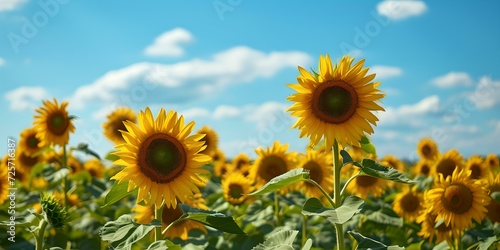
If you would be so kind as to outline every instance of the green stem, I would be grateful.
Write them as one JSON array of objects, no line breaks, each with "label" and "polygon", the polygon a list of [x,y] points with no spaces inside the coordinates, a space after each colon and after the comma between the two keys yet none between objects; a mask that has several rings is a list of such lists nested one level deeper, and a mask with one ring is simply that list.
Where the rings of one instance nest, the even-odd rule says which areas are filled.
[{"label": "green stem", "polygon": [[276,225],[277,227],[280,226],[279,211],[279,200],[278,193],[276,190],[274,193],[275,212],[276,220]]},{"label": "green stem", "polygon": [[302,246],[304,246],[306,242],[307,234],[307,216],[305,215],[301,216],[303,217],[302,224]]},{"label": "green stem", "polygon": [[[68,188],[68,175],[66,175],[63,179],[63,184],[64,202],[64,207],[67,211],[68,201],[68,194],[67,196]],[[63,167],[68,167],[67,164],[67,156],[66,145],[64,145],[63,148],[63,154],[62,163]]]},{"label": "green stem", "polygon": [[177,220],[168,225],[161,233],[164,234],[172,227],[177,224],[185,220],[185,218],[181,218]]},{"label": "green stem", "polygon": [[162,235],[162,229],[161,231],[162,225],[162,215],[163,205],[160,205],[159,209],[155,203],[154,210],[155,208],[155,219],[160,221],[159,222],[160,226],[159,227],[155,227],[155,233],[154,240],[157,241],[161,240],[163,238]]},{"label": "green stem", "polygon": [[[334,169],[334,188],[333,192],[334,196],[334,204],[335,204],[334,208],[337,208],[341,206],[341,202],[342,198],[341,199],[340,178],[340,174],[341,166],[339,158],[339,148],[337,140],[335,140],[333,145]],[[337,239],[337,250],[343,250],[344,248],[344,244],[343,225],[341,224],[335,224],[336,233]]]},{"label": "green stem", "polygon": [[343,196],[346,189],[350,182],[354,180],[354,179],[360,175],[361,171],[361,170],[354,175],[349,178],[344,185],[341,191],[340,190],[340,194],[341,198]]},{"label": "green stem", "polygon": [[461,236],[458,236],[456,240],[456,249],[459,250],[463,250],[463,246],[461,242]]},{"label": "green stem", "polygon": [[38,234],[36,238],[36,250],[41,250],[45,249],[43,247],[44,239],[45,229],[48,224],[46,220],[41,218],[38,231]]},{"label": "green stem", "polygon": [[317,183],[314,180],[310,179],[306,179],[305,181],[312,184],[318,188],[323,194],[327,199],[332,206],[333,207],[335,207],[335,204],[333,200],[332,199],[324,189]]}]

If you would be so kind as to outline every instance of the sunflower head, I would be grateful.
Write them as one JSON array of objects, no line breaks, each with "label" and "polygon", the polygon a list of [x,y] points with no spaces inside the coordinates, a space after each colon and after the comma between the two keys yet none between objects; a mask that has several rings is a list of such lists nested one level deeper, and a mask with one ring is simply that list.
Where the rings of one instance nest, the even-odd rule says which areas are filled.
[{"label": "sunflower head", "polygon": [[417,146],[417,152],[421,158],[421,159],[430,160],[434,160],[438,157],[440,153],[438,149],[438,147],[436,143],[433,139],[429,138],[424,138],[419,141],[419,142]]},{"label": "sunflower head", "polygon": [[206,148],[201,151],[201,153],[206,154],[212,156],[216,153],[218,146],[218,136],[215,130],[214,130],[208,126],[204,126],[197,131],[198,134],[202,134],[205,136],[199,141],[201,141],[205,142]]},{"label": "sunflower head", "polygon": [[222,188],[225,199],[230,203],[234,205],[239,205],[245,202],[248,198],[247,194],[251,193],[253,190],[252,182],[251,179],[247,178],[238,172],[232,172],[225,176],[225,177],[222,181]]},{"label": "sunflower head", "polygon": [[250,158],[247,154],[243,153],[239,153],[239,154],[235,156],[232,160],[231,165],[232,163],[232,170],[237,171],[241,173],[245,176],[248,176],[250,172],[251,167],[251,163]]},{"label": "sunflower head", "polygon": [[[487,215],[490,220],[495,223],[500,223],[500,202],[497,201],[492,199],[490,203],[486,206],[487,212],[488,210]],[[496,192],[500,192],[500,175],[497,175],[496,178],[493,178],[493,175],[490,175],[488,179],[489,181],[489,187],[490,193]]]},{"label": "sunflower head", "polygon": [[486,163],[490,168],[493,171],[497,170],[498,172],[499,165],[500,165],[498,156],[492,153],[488,154],[485,160]]},{"label": "sunflower head", "polygon": [[42,194],[41,197],[41,201],[40,201],[45,220],[51,224],[55,228],[61,228],[65,226],[69,217],[68,213],[62,205],[58,201],[53,195]]},{"label": "sunflower head", "polygon": [[120,131],[126,131],[124,123],[126,121],[130,121],[134,123],[137,121],[135,112],[131,109],[126,107],[121,107],[116,109],[107,115],[107,119],[102,125],[104,132],[105,137],[112,141],[113,143],[118,144],[125,142]]},{"label": "sunflower head", "polygon": [[372,112],[385,110],[377,102],[385,96],[378,88],[380,82],[372,82],[376,74],[367,75],[369,68],[363,68],[364,60],[359,61],[353,65],[354,58],[344,55],[338,64],[332,65],[330,58],[327,54],[326,57],[320,56],[319,67],[319,73],[314,75],[299,66],[300,75],[297,77],[298,83],[287,85],[297,92],[286,99],[295,103],[286,110],[298,118],[297,122],[292,126],[301,130],[300,137],[309,136],[312,146],[316,145],[321,139],[325,137],[326,148],[331,148],[335,140],[342,145],[359,145],[359,140],[367,133],[374,133],[372,126],[375,126],[378,119]]},{"label": "sunflower head", "polygon": [[104,166],[99,159],[97,159],[93,158],[93,159],[88,160],[83,164],[83,168],[88,172],[94,177],[97,178],[102,178],[103,176],[105,166],[104,168]]},{"label": "sunflower head", "polygon": [[414,176],[422,175],[427,177],[428,176],[430,175],[433,164],[431,161],[423,159],[420,159],[415,165],[412,170]]},{"label": "sunflower head", "polygon": [[[215,169],[221,168],[221,165],[225,165],[226,163],[226,157],[224,153],[221,149],[217,149],[213,156],[212,157],[212,163],[215,173]],[[220,173],[219,175],[216,176],[220,176]]]},{"label": "sunflower head", "polygon": [[[310,178],[320,185],[326,192],[331,193],[333,185],[333,177],[331,173],[333,168],[332,163],[332,155],[328,152],[320,152],[312,149],[308,149],[305,154],[298,156],[298,167],[309,171]],[[309,197],[321,197],[322,195],[321,191],[317,187],[312,184],[308,182],[298,183],[298,188],[302,190]]]},{"label": "sunflower head", "polygon": [[411,222],[415,221],[423,207],[423,194],[418,192],[416,186],[412,188],[407,188],[402,192],[397,194],[392,204],[394,212],[403,218]]},{"label": "sunflower head", "polygon": [[470,171],[471,175],[470,174],[470,178],[475,179],[487,179],[491,172],[491,169],[483,159],[483,158],[478,155],[475,155],[468,158],[465,164],[465,169]]},{"label": "sunflower head", "polygon": [[433,166],[432,172],[435,177],[438,177],[440,173],[441,174],[446,178],[447,176],[451,176],[455,169],[461,170],[463,167],[463,158],[461,154],[455,149],[451,149],[437,159]]},{"label": "sunflower head", "polygon": [[250,174],[252,180],[253,178],[256,188],[260,188],[268,182],[275,177],[285,173],[290,170],[294,167],[293,160],[293,154],[286,152],[288,148],[288,144],[283,145],[276,141],[275,141],[272,147],[267,147],[267,149],[263,149],[262,147],[257,148],[255,151],[258,156],[255,162],[253,163],[252,168]]},{"label": "sunflower head", "polygon": [[49,101],[47,100],[43,101],[43,106],[36,109],[37,115],[34,116],[35,120],[33,124],[35,129],[37,130],[37,135],[41,145],[44,144],[51,144],[63,146],[67,144],[69,140],[69,134],[74,133],[75,129],[72,120],[74,118],[69,116],[67,110],[68,102],[64,101],[60,106],[58,102],[54,97],[54,102]]},{"label": "sunflower head", "polygon": [[42,160],[41,156],[37,155],[37,156],[28,155],[26,152],[22,151],[18,148],[16,152],[18,152],[14,161],[16,168],[16,170],[20,171],[29,175],[34,166]]},{"label": "sunflower head", "polygon": [[376,198],[382,196],[385,192],[389,185],[388,181],[382,179],[364,175],[360,175],[355,178],[354,181],[350,182],[347,187],[347,191],[350,193],[360,197],[360,198],[365,199],[370,195]]},{"label": "sunflower head", "polygon": [[23,151],[24,152],[28,155],[32,155],[40,151],[43,146],[43,144],[37,136],[37,130],[33,128],[29,128],[24,130],[23,130],[20,135],[19,144],[19,150]]},{"label": "sunflower head", "polygon": [[419,223],[421,225],[421,229],[418,233],[418,235],[429,240],[430,243],[434,243],[433,242],[434,237],[436,237],[436,244],[445,240],[453,240],[451,239],[456,238],[461,234],[462,230],[454,229],[450,226],[448,226],[444,223],[439,224],[436,228],[437,223],[436,222],[436,215],[432,213],[429,209],[425,209],[423,213],[422,212],[415,222]]},{"label": "sunflower head", "polygon": [[190,135],[194,126],[194,121],[185,125],[183,116],[178,117],[177,112],[171,111],[167,114],[163,108],[159,112],[155,121],[149,108],[139,113],[138,124],[128,121],[124,122],[126,129],[122,134],[126,143],[115,146],[119,151],[114,154],[121,158],[114,163],[126,167],[111,178],[120,182],[129,181],[129,190],[139,186],[137,202],[145,201],[146,203],[153,202],[159,207],[165,199],[166,208],[176,208],[178,201],[183,202],[189,197],[199,192],[198,184],[204,182],[198,175],[207,172],[200,167],[210,162],[211,157],[199,152],[204,149],[204,142],[200,140],[205,136],[201,134]]}]

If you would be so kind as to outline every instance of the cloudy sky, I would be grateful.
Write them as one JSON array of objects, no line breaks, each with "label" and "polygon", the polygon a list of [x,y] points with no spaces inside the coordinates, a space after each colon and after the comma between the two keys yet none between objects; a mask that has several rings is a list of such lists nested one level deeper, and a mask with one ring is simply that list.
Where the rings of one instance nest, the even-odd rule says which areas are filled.
[{"label": "cloudy sky", "polygon": [[230,157],[239,152],[251,153],[257,145],[269,146],[275,140],[290,144],[290,149],[303,150],[308,140],[298,138],[299,131],[290,128],[295,120],[282,110],[291,105],[285,98],[294,92],[284,84],[296,82],[297,66],[316,69],[319,54],[328,54],[337,61],[344,53],[367,59],[366,63],[376,75],[388,97],[382,99],[386,112],[377,114],[381,120],[372,138],[381,155],[394,154],[402,158],[415,159],[415,146],[422,137],[433,137],[443,151],[456,147],[465,155],[499,153],[500,125],[500,80],[498,59],[500,55],[500,1],[462,1],[451,3],[440,1],[366,1],[353,5],[346,1],[308,1],[280,2],[233,0],[197,1],[150,1],[144,5],[136,1],[14,0],[0,0],[0,85],[3,121],[0,126],[1,138],[18,137],[21,130],[31,126],[35,108],[41,104],[41,100],[55,97],[59,100],[68,100],[70,113],[77,116],[76,133],[71,138],[72,146],[85,141],[102,155],[112,149],[112,145],[102,135],[101,126],[107,114],[118,106],[126,105],[138,111],[148,106],[155,112],[161,107],[178,111],[196,122],[196,129],[206,124],[214,128],[219,134],[221,147]]}]

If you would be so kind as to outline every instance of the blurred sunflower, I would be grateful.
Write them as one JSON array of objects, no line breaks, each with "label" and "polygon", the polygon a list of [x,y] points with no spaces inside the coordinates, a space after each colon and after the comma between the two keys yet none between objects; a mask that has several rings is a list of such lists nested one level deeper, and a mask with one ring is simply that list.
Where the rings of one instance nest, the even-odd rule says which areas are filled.
[{"label": "blurred sunflower", "polygon": [[32,177],[31,180],[31,188],[38,189],[45,189],[47,188],[49,183],[47,182],[43,176],[39,176],[35,177]]},{"label": "blurred sunflower", "polygon": [[[214,169],[214,173],[216,168],[220,168],[221,166],[226,164],[226,157],[224,153],[221,149],[217,149],[212,158],[212,164]],[[219,174],[218,176],[220,176]]]},{"label": "blurred sunflower", "polygon": [[421,175],[426,176],[426,177],[430,175],[433,164],[430,160],[422,159],[420,159],[413,168],[412,171],[415,177],[416,176]]},{"label": "blurred sunflower", "polygon": [[406,187],[404,191],[397,194],[392,204],[394,212],[403,218],[410,222],[415,221],[423,207],[423,201],[424,201],[422,193],[418,193],[416,185],[412,188]]},{"label": "blurred sunflower", "polygon": [[436,143],[433,139],[429,138],[424,138],[419,141],[419,142],[417,146],[417,152],[422,159],[431,160],[435,160],[439,155],[440,154]]},{"label": "blurred sunflower", "polygon": [[43,142],[40,141],[37,137],[37,131],[33,128],[30,128],[23,130],[20,135],[19,144],[18,142],[19,150],[24,152],[28,155],[32,155],[40,151],[43,146]]},{"label": "blurred sunflower", "polygon": [[451,149],[441,156],[438,159],[434,164],[432,170],[432,174],[436,177],[438,177],[440,173],[441,174],[442,174],[444,178],[451,176],[455,169],[461,170],[463,167],[463,158],[461,154],[455,149]]},{"label": "blurred sunflower", "polygon": [[74,174],[77,173],[83,169],[83,163],[77,158],[70,153],[69,152],[67,160],[66,165],[71,171],[70,170],[70,174]]},{"label": "blurred sunflower", "polygon": [[494,170],[499,167],[500,163],[499,162],[499,157],[498,159],[497,155],[491,153],[489,154],[488,154],[485,160],[486,164],[487,163],[491,170]]},{"label": "blurred sunflower", "polygon": [[250,158],[247,154],[244,153],[240,153],[233,158],[231,163],[233,167],[231,168],[235,171],[238,171],[244,175],[244,176],[248,176],[250,172],[251,167],[251,163]]},{"label": "blurred sunflower", "polygon": [[405,166],[404,162],[400,160],[400,159],[393,155],[386,155],[380,160],[383,166],[391,167],[403,173],[405,173]]},{"label": "blurred sunflower", "polygon": [[99,159],[91,158],[93,159],[88,160],[83,164],[83,168],[88,172],[95,178],[102,178],[104,173],[104,166]]},{"label": "blurred sunflower", "polygon": [[460,236],[462,231],[463,230],[458,230],[446,225],[443,223],[436,227],[436,215],[432,213],[428,210],[426,210],[416,219],[417,223],[421,224],[421,229],[418,233],[418,235],[424,238],[429,240],[430,243],[434,243],[433,240],[436,235],[436,243],[438,243],[447,240],[451,240]]},{"label": "blurred sunflower", "polygon": [[206,148],[200,152],[200,153],[212,156],[216,153],[218,146],[218,136],[215,130],[214,130],[208,126],[203,126],[203,127],[199,129],[196,133],[204,135],[204,136],[200,141],[201,143],[201,141],[205,142]]},{"label": "blurred sunflower", "polygon": [[2,163],[0,171],[0,205],[4,203],[5,199],[6,201],[8,197],[8,188],[10,188],[8,181],[7,170],[7,165],[5,165]]},{"label": "blurred sunflower", "polygon": [[197,193],[192,196],[188,197],[187,196],[184,204],[190,205],[188,206],[199,209],[208,210],[210,209],[206,206],[206,200],[203,198],[201,193]]},{"label": "blurred sunflower", "polygon": [[227,163],[219,163],[221,164],[214,165],[214,175],[220,177],[224,177],[229,171],[232,167],[231,164]]},{"label": "blurred sunflower", "polygon": [[18,171],[22,172],[28,176],[31,172],[32,168],[38,163],[41,162],[42,158],[40,155],[34,156],[29,155],[22,151],[19,148],[16,150],[17,154],[14,160],[14,163],[16,167],[16,172]]},{"label": "blurred sunflower", "polygon": [[118,150],[114,154],[121,158],[114,163],[126,167],[111,178],[120,182],[129,181],[129,191],[138,186],[137,204],[143,200],[147,203],[153,202],[159,207],[165,199],[166,208],[176,208],[178,200],[183,203],[189,197],[200,192],[197,184],[204,181],[197,175],[206,172],[200,167],[212,160],[210,156],[199,153],[204,147],[204,141],[198,141],[204,137],[200,134],[189,135],[194,127],[194,121],[184,125],[184,116],[178,117],[177,112],[171,111],[167,114],[163,108],[159,112],[155,121],[149,107],[138,114],[138,125],[130,121],[125,122],[126,131],[121,131],[126,143],[115,146]]},{"label": "blurred sunflower", "polygon": [[281,145],[278,141],[275,141],[272,147],[267,147],[267,149],[263,149],[262,147],[257,148],[255,151],[258,157],[252,166],[250,174],[252,180],[254,180],[254,184],[256,188],[260,188],[268,182],[275,177],[285,173],[293,168],[292,154],[286,152],[289,146],[288,144]]},{"label": "blurred sunflower", "polygon": [[[314,180],[317,183],[328,193],[332,193],[333,182],[334,182],[332,173],[333,169],[331,152],[326,151],[322,153],[311,149],[307,149],[305,155],[299,156],[299,162],[297,166],[298,168],[302,168],[309,171],[310,175],[310,179]],[[323,195],[319,189],[311,183],[307,182],[302,182],[297,185],[308,197],[322,197]]]},{"label": "blurred sunflower", "polygon": [[75,128],[72,122],[73,117],[68,116],[68,113],[66,109],[69,102],[63,101],[59,107],[58,101],[54,98],[54,103],[47,100],[43,101],[43,106],[38,108],[36,111],[38,114],[33,117],[36,119],[33,123],[34,127],[37,131],[37,135],[40,142],[47,145],[52,144],[63,146],[67,144],[69,140],[69,134],[75,132]]},{"label": "blurred sunflower", "polygon": [[471,175],[470,174],[470,178],[475,179],[482,179],[486,180],[491,173],[491,169],[489,167],[486,162],[484,162],[483,158],[478,155],[474,155],[470,157],[466,161],[465,165],[465,169],[470,171]]},{"label": "blurred sunflower", "polygon": [[[81,205],[81,201],[76,193],[72,193],[67,196],[68,200],[68,204],[71,206],[75,206],[78,207]],[[53,196],[58,200],[61,205],[63,205],[64,197],[64,193],[57,190],[54,190],[53,192]]]},{"label": "blurred sunflower", "polygon": [[252,182],[250,178],[246,178],[239,172],[231,172],[233,173],[228,173],[222,181],[222,188],[225,200],[234,205],[239,205],[245,202],[248,197],[247,194],[251,193],[253,190]]},{"label": "blurred sunflower", "polygon": [[425,199],[426,205],[436,216],[436,222],[441,219],[444,219],[444,224],[458,230],[466,229],[472,227],[472,219],[479,223],[484,219],[487,211],[485,207],[491,201],[488,195],[488,191],[481,181],[477,180],[471,180],[468,176],[471,172],[456,169],[452,175],[445,178],[441,173],[438,179],[435,183],[435,187],[425,193]]},{"label": "blurred sunflower", "polygon": [[339,64],[333,66],[328,54],[326,57],[320,56],[319,67],[319,73],[314,75],[301,67],[298,67],[300,74],[297,78],[298,83],[286,85],[298,92],[288,97],[287,100],[296,102],[286,110],[299,119],[293,126],[301,130],[300,137],[309,136],[311,146],[315,146],[324,137],[327,149],[331,149],[336,139],[343,147],[347,144],[359,145],[359,141],[366,133],[374,133],[373,127],[379,119],[371,112],[385,110],[377,102],[385,96],[378,88],[381,82],[372,82],[376,74],[367,75],[369,68],[363,68],[364,60],[361,60],[351,67],[354,58],[343,56]]},{"label": "blurred sunflower", "polygon": [[114,110],[114,111],[107,115],[107,120],[103,123],[104,135],[111,141],[116,144],[125,143],[125,142],[120,131],[126,131],[126,128],[124,124],[125,121],[131,121],[133,124],[137,121],[135,112],[131,109],[126,107],[122,107]]},{"label": "blurred sunflower", "polygon": [[[490,220],[495,223],[500,223],[500,202],[497,201],[492,199],[490,203],[486,206],[487,212],[488,210],[487,215]],[[500,192],[500,175],[497,175],[496,178],[493,178],[493,175],[490,175],[488,179],[489,184],[488,188],[491,192],[489,193]]]},{"label": "blurred sunflower", "polygon": [[388,181],[382,179],[364,175],[357,177],[347,185],[347,191],[352,194],[356,195],[363,199],[365,199],[370,195],[376,198],[382,196],[385,192],[388,187]]}]

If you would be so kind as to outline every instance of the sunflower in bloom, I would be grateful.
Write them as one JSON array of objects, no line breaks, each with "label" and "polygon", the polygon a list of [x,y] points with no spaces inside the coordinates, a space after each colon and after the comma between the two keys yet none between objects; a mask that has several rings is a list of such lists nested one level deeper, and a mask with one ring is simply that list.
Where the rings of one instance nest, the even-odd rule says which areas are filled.
[{"label": "sunflower in bloom", "polygon": [[207,126],[204,126],[197,131],[198,134],[202,134],[205,136],[199,141],[201,141],[205,142],[206,148],[200,152],[200,153],[212,156],[216,153],[218,146],[218,136],[215,130]]},{"label": "sunflower in bloom", "polygon": [[71,171],[70,170],[70,174],[74,174],[77,173],[83,169],[83,163],[77,158],[70,153],[68,156],[67,160],[66,165]]},{"label": "sunflower in bloom", "polygon": [[430,160],[434,160],[438,157],[440,153],[438,149],[438,147],[436,143],[433,139],[429,138],[422,138],[417,145],[417,152],[421,158],[422,159]]},{"label": "sunflower in bloom", "polygon": [[433,243],[434,236],[436,236],[436,243],[438,243],[447,240],[451,240],[460,236],[462,231],[462,230],[453,229],[452,227],[445,225],[445,223],[441,223],[439,226],[435,227],[436,223],[436,215],[432,213],[428,210],[424,210],[426,211],[420,215],[417,219],[417,223],[421,224],[421,229],[418,233],[418,235],[424,238],[429,240],[430,243]]},{"label": "sunflower in bloom", "polygon": [[104,135],[115,144],[119,144],[125,142],[120,131],[126,131],[126,128],[124,124],[125,121],[130,121],[135,124],[136,120],[136,116],[135,112],[131,109],[126,107],[122,107],[116,109],[107,116],[107,120],[103,123]]},{"label": "sunflower in bloom", "polygon": [[386,155],[381,159],[382,165],[389,167],[391,167],[403,173],[405,172],[405,164],[400,159],[393,155]]},{"label": "sunflower in bloom", "polygon": [[29,128],[24,130],[23,130],[20,135],[19,144],[19,150],[23,151],[24,152],[28,155],[32,155],[40,151],[43,145],[43,144],[37,137],[37,130],[33,128]]},{"label": "sunflower in bloom", "polygon": [[[488,210],[487,215],[490,220],[495,223],[500,223],[500,202],[496,201],[497,200],[493,200],[486,206],[487,212]],[[490,175],[488,179],[489,181],[489,187],[490,193],[496,192],[500,192],[500,175],[497,175],[496,178],[493,178],[493,175]]]},{"label": "sunflower in bloom", "polygon": [[416,185],[412,188],[405,188],[406,190],[397,194],[392,204],[394,212],[403,218],[410,222],[415,221],[423,207],[423,194],[418,192]]},{"label": "sunflower in bloom", "polygon": [[10,186],[8,182],[7,169],[8,169],[7,166],[2,163],[0,167],[1,167],[0,172],[0,205],[4,203],[5,199],[6,201],[8,197],[8,188],[10,188]]},{"label": "sunflower in bloom", "polygon": [[[221,149],[217,149],[213,156],[212,157],[212,163],[214,170],[218,168],[221,168],[221,165],[225,165],[226,163],[226,157],[224,153]],[[219,174],[218,176],[220,176]]]},{"label": "sunflower in bloom", "polygon": [[444,224],[458,230],[466,229],[472,227],[472,219],[480,223],[486,215],[487,211],[485,207],[490,201],[488,191],[482,181],[470,179],[468,171],[460,170],[455,170],[452,175],[445,178],[441,173],[434,187],[425,193],[425,201],[427,206],[436,216],[436,222],[441,219],[444,219]]},{"label": "sunflower in bloom", "polygon": [[47,144],[51,144],[63,146],[67,144],[69,140],[69,134],[74,133],[75,129],[72,120],[73,118],[69,116],[67,110],[68,102],[63,101],[60,106],[58,102],[54,97],[54,103],[47,100],[43,101],[43,106],[36,110],[37,114],[34,116],[35,120],[33,124],[35,129],[37,130],[37,136],[41,143]]},{"label": "sunflower in bloom", "polygon": [[228,173],[222,181],[222,188],[225,200],[234,205],[239,205],[245,202],[248,198],[247,194],[251,193],[253,190],[252,182],[251,179],[247,178],[242,174],[238,172],[231,172],[233,173]]},{"label": "sunflower in bloom", "polygon": [[210,156],[199,153],[204,147],[204,142],[199,140],[203,138],[202,134],[189,135],[194,127],[194,121],[184,125],[184,116],[178,117],[177,112],[171,111],[167,114],[163,108],[159,112],[155,121],[150,109],[138,113],[138,124],[128,121],[124,122],[127,131],[121,131],[126,143],[117,145],[118,152],[113,153],[119,157],[115,164],[125,166],[125,168],[111,178],[121,182],[129,181],[129,191],[138,186],[138,193],[137,202],[145,201],[146,203],[153,202],[159,207],[164,199],[167,208],[176,208],[178,200],[183,203],[189,197],[200,192],[197,184],[204,181],[197,175],[206,172],[200,167],[211,161]]},{"label": "sunflower in bloom", "polygon": [[256,160],[252,166],[250,175],[254,181],[256,188],[260,188],[272,179],[289,171],[294,167],[293,161],[292,154],[286,152],[289,146],[288,144],[281,145],[277,140],[275,141],[272,147],[267,147],[267,149],[263,149],[262,147],[257,148],[255,151],[258,156]]},{"label": "sunflower in bloom", "polygon": [[293,126],[301,130],[300,137],[308,136],[313,147],[324,137],[327,148],[331,148],[335,140],[342,145],[359,145],[359,141],[366,133],[374,133],[373,127],[379,119],[371,112],[385,110],[377,102],[385,96],[378,88],[381,82],[372,82],[376,74],[367,75],[369,68],[363,68],[364,59],[352,65],[354,59],[349,56],[343,56],[339,64],[332,66],[331,58],[327,54],[326,57],[320,56],[319,67],[319,74],[316,76],[299,66],[300,75],[297,79],[298,83],[286,85],[298,92],[286,98],[295,103],[286,110],[299,119]]},{"label": "sunflower in bloom", "polygon": [[420,159],[413,168],[412,171],[414,175],[415,176],[422,175],[427,177],[430,175],[433,164],[431,161],[423,159]]},{"label": "sunflower in bloom", "polygon": [[104,170],[104,166],[99,159],[96,159],[94,158],[87,161],[83,164],[83,168],[93,176],[93,177],[98,178],[102,178],[103,176]]},{"label": "sunflower in bloom", "polygon": [[[314,180],[317,183],[328,193],[332,192],[333,183],[332,168],[333,170],[332,160],[332,156],[330,152],[319,152],[315,150],[307,149],[305,155],[299,156],[299,161],[297,167],[302,168],[309,171],[310,175],[310,179]],[[302,182],[297,186],[309,197],[322,197],[322,193],[317,187],[312,184],[308,182]]]},{"label": "sunflower in bloom", "polygon": [[388,181],[382,179],[364,175],[360,175],[362,176],[357,176],[354,180],[349,183],[346,189],[350,193],[360,197],[360,198],[365,199],[370,195],[376,198],[382,196],[385,192],[389,185]]},{"label": "sunflower in bloom", "polygon": [[485,161],[488,165],[492,171],[498,168],[500,164],[499,161],[499,157],[498,159],[497,155],[491,153],[489,154],[488,154],[485,160]]},{"label": "sunflower in bloom", "polygon": [[18,149],[16,150],[17,154],[14,160],[14,163],[16,167],[16,173],[21,172],[27,176],[31,173],[32,168],[38,163],[41,162],[42,157],[38,155],[37,156],[33,156],[29,155],[25,152]]},{"label": "sunflower in bloom", "polygon": [[243,153],[239,153],[238,155],[233,158],[231,164],[232,164],[232,168],[234,171],[238,171],[244,175],[244,176],[248,176],[250,172],[251,167],[251,163],[250,158],[247,154]]},{"label": "sunflower in bloom", "polygon": [[432,172],[435,177],[438,177],[440,173],[441,174],[442,174],[444,178],[451,176],[455,169],[461,170],[463,167],[463,157],[456,149],[452,149],[448,151],[444,154],[445,155],[440,156],[433,166]]},{"label": "sunflower in bloom", "polygon": [[478,155],[475,155],[468,158],[465,164],[465,169],[470,171],[471,175],[470,174],[470,178],[475,179],[487,179],[491,172],[491,170],[487,164],[488,163],[484,162],[483,158]]}]

